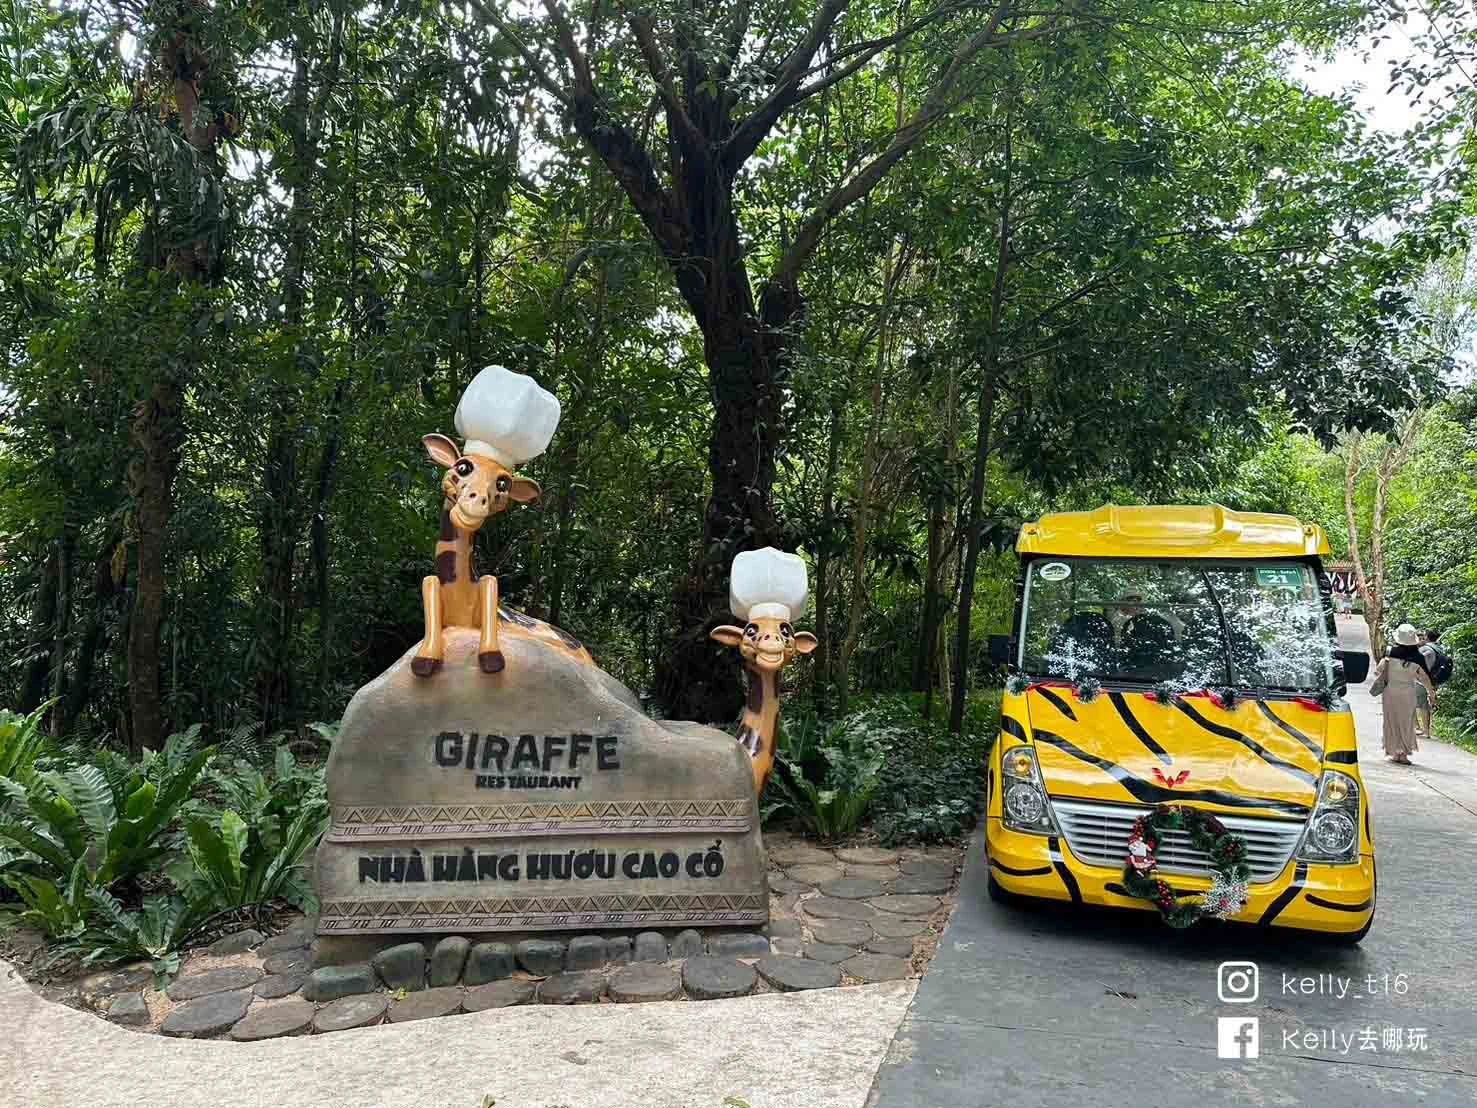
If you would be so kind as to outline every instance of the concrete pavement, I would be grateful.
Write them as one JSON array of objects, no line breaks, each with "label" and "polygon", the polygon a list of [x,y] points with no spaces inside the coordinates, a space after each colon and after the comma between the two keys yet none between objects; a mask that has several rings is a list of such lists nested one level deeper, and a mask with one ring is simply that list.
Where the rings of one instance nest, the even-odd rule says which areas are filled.
[{"label": "concrete pavement", "polygon": [[855,1108],[860,1104],[913,991],[913,981],[718,1001],[621,1005],[527,1006],[329,1034],[252,1043],[178,1040],[126,1031],[86,1013],[42,1000],[0,962],[0,1108],[109,1108],[144,1104],[183,1108],[340,1108],[483,1108],[484,1103],[502,1108]]},{"label": "concrete pavement", "polygon": [[[1137,913],[993,905],[987,898],[980,842],[973,843],[956,912],[877,1079],[869,1104],[884,1108],[957,1108],[1110,1105],[1298,1105],[1349,1108],[1415,1104],[1467,1108],[1477,1102],[1477,938],[1472,925],[1477,852],[1477,757],[1438,742],[1425,743],[1411,768],[1391,765],[1381,755],[1379,701],[1357,686],[1348,697],[1357,717],[1361,771],[1372,799],[1379,874],[1378,913],[1369,937],[1356,949],[1331,947],[1283,933],[1228,926],[1174,932]],[[1217,1017],[1245,1017],[1260,1020],[1261,1056],[1253,1061],[1222,1061],[1216,1053]],[[1260,970],[1260,999],[1253,1004],[1222,1004],[1217,997],[1218,964],[1230,960],[1255,960]],[[1386,1034],[1420,1032],[1426,1049],[1395,1049]],[[1359,628],[1347,627],[1354,646]]]}]

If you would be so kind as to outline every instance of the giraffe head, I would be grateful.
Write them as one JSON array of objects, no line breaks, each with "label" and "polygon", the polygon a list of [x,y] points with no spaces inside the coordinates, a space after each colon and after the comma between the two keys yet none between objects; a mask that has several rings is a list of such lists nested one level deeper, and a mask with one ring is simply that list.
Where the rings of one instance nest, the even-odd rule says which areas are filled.
[{"label": "giraffe head", "polygon": [[808,654],[816,648],[817,642],[815,636],[808,632],[796,632],[788,620],[777,617],[760,616],[750,620],[743,628],[731,625],[718,626],[710,632],[710,638],[727,646],[736,646],[747,665],[756,670],[767,672],[777,672],[798,654]]},{"label": "giraffe head", "polygon": [[513,501],[525,503],[535,500],[541,491],[536,482],[516,475],[492,458],[476,453],[462,454],[448,437],[438,434],[428,434],[421,440],[432,460],[447,468],[442,483],[442,491],[453,522],[458,528],[473,532],[480,528],[490,516],[502,511]]}]

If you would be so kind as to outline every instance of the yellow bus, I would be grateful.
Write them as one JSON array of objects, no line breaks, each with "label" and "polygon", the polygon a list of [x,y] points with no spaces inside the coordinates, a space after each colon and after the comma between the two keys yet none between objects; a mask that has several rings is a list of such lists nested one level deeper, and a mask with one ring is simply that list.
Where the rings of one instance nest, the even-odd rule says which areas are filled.
[{"label": "yellow bus", "polygon": [[1353,717],[1340,695],[1368,674],[1368,654],[1339,650],[1324,559],[1331,553],[1322,529],[1283,515],[1240,513],[1217,506],[1107,507],[1048,515],[1022,527],[1017,544],[1021,565],[1013,632],[990,640],[991,657],[1009,668],[998,739],[988,759],[986,845],[992,898],[1025,897],[1158,911],[1181,927],[1201,915],[1313,932],[1355,944],[1369,931],[1375,910],[1376,876],[1369,799],[1360,775]]}]

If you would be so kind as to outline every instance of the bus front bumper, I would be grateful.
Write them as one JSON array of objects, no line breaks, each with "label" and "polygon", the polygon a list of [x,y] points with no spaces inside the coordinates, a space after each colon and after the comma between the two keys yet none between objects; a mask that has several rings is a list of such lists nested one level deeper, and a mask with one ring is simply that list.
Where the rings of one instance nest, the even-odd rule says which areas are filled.
[{"label": "bus front bumper", "polygon": [[[1334,934],[1357,933],[1370,921],[1375,909],[1375,867],[1373,855],[1362,855],[1357,864],[1332,865],[1291,860],[1273,881],[1251,885],[1247,906],[1231,919],[1240,922]],[[986,820],[986,850],[991,876],[1006,892],[1026,897],[1157,912],[1155,904],[1127,894],[1122,885],[1122,870],[1086,865],[1074,856],[1062,836],[1021,833],[1007,829],[998,817]],[[1202,893],[1210,887],[1210,878],[1178,874],[1162,875],[1179,895]]]}]

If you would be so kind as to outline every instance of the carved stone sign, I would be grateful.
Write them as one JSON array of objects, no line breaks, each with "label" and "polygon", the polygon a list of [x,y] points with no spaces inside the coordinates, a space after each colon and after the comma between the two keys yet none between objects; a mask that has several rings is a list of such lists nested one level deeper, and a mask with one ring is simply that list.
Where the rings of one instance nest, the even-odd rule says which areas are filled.
[{"label": "carved stone sign", "polygon": [[357,694],[349,706],[327,770],[333,822],[318,852],[316,875],[321,902],[319,934],[501,931],[760,924],[768,918],[765,873],[749,757],[730,735],[688,723],[671,727],[642,715],[629,692],[546,626],[521,616],[506,621],[499,636],[506,667],[489,675],[479,667],[479,631],[453,627],[443,629],[444,665],[431,680],[413,675],[413,651]]}]

